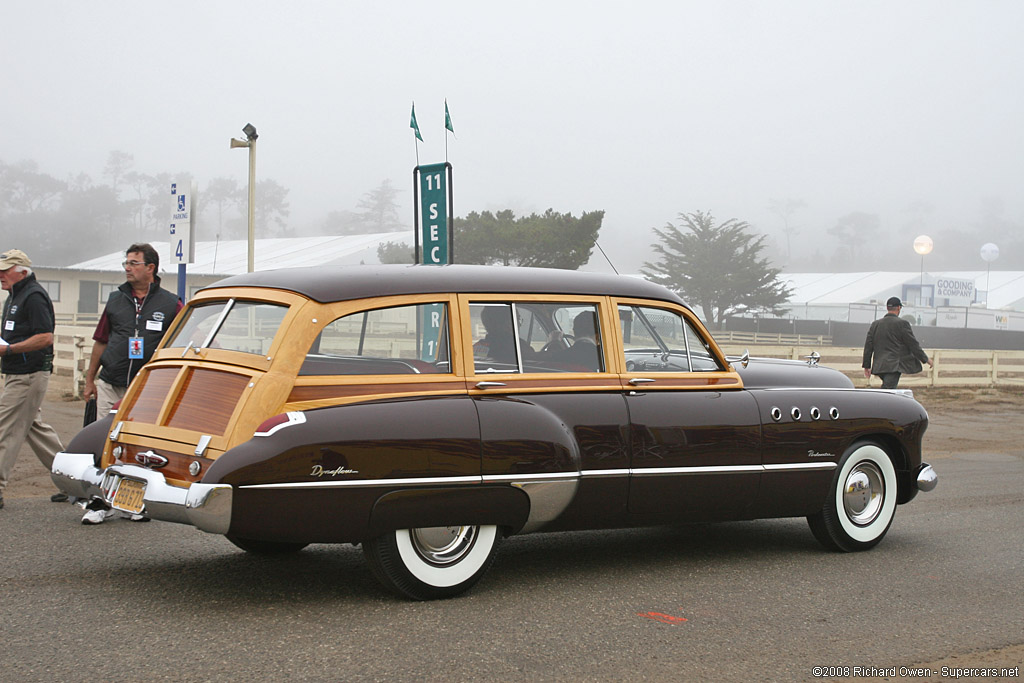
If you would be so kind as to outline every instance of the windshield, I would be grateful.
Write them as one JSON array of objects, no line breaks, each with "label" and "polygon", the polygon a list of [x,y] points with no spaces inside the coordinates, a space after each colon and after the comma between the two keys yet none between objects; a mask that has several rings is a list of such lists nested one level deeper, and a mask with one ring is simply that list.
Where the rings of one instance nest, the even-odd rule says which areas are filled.
[{"label": "windshield", "polygon": [[213,348],[262,355],[266,355],[288,309],[285,305],[229,299],[225,301],[206,302],[190,307],[184,319],[165,348]]}]

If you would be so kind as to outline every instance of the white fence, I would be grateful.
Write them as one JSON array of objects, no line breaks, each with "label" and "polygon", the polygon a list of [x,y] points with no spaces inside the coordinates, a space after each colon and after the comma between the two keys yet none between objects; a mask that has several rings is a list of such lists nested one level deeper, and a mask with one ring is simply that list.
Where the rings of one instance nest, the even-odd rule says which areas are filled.
[{"label": "white fence", "polygon": [[[923,372],[915,375],[904,375],[900,381],[900,387],[948,386],[1024,386],[1024,351],[931,349],[925,348],[926,353],[933,361],[934,367],[925,366]],[[797,359],[804,360],[812,351],[821,354],[819,364],[839,370],[851,378],[857,387],[880,386],[880,378],[873,376],[870,381],[864,378],[861,366],[863,348],[816,346],[747,346],[727,343],[721,345],[728,356],[738,356],[748,349],[751,356]]]}]

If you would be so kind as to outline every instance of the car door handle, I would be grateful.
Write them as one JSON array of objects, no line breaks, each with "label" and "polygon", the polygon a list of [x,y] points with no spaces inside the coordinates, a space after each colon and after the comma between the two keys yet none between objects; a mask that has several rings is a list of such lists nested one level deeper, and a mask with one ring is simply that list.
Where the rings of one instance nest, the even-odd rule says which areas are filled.
[{"label": "car door handle", "polygon": [[482,381],[475,384],[475,388],[482,389],[490,388],[495,387],[503,387],[507,385],[502,382],[486,381]]},{"label": "car door handle", "polygon": [[634,386],[642,384],[653,383],[657,381],[655,379],[647,378],[632,378],[627,382]]}]

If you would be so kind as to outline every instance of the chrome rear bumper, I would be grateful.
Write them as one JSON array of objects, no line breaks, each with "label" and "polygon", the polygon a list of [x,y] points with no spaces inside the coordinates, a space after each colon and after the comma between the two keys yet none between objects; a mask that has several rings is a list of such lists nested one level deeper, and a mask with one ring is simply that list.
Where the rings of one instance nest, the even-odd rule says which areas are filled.
[{"label": "chrome rear bumper", "polygon": [[226,534],[230,526],[233,491],[231,485],[194,483],[187,488],[170,485],[161,473],[134,465],[114,465],[103,470],[95,468],[92,454],[61,453],[56,454],[51,470],[51,477],[59,489],[71,496],[88,499],[101,499],[109,505],[120,479],[131,479],[145,483],[143,514],[153,519],[188,524],[210,533]]},{"label": "chrome rear bumper", "polygon": [[916,481],[917,489],[923,492],[927,492],[932,490],[936,487],[938,479],[938,475],[932,467],[926,463],[922,463],[917,475]]}]

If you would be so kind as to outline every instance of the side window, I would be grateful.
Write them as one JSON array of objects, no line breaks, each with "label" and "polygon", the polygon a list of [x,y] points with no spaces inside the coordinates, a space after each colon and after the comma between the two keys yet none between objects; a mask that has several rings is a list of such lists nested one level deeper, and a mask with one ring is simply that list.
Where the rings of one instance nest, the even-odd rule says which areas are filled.
[{"label": "side window", "polygon": [[477,374],[504,373],[603,372],[604,368],[598,312],[596,304],[570,302],[528,302],[510,303],[470,303],[475,369]]},{"label": "side window", "polygon": [[474,340],[473,351],[475,370],[476,374],[497,373],[517,373],[521,371],[519,361],[520,355],[525,352],[525,343],[522,348],[517,343],[514,319],[513,305],[509,303],[471,303],[469,307],[472,335]]},{"label": "side window", "polygon": [[685,326],[687,345],[692,370],[697,371],[717,371],[721,369],[710,348],[707,344],[687,322]]},{"label": "side window", "polygon": [[300,370],[300,375],[361,375],[394,374],[451,373],[449,358],[447,304],[437,303],[377,309],[351,314],[337,319],[326,326],[314,342]]},{"label": "side window", "polygon": [[229,299],[199,303],[188,308],[182,322],[167,338],[165,348],[206,347],[259,355],[265,355],[270,348],[288,310],[287,306],[265,302]]},{"label": "side window", "polygon": [[625,364],[627,372],[669,372],[714,371],[721,369],[707,345],[683,317],[676,312],[648,307],[619,305],[619,315],[625,351]]}]

